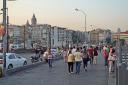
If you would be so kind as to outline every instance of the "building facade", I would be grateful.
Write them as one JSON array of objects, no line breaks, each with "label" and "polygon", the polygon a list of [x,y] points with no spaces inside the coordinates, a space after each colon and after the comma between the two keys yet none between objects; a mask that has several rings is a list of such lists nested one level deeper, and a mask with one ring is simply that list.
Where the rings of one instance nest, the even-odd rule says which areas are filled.
[{"label": "building facade", "polygon": [[90,43],[93,44],[98,45],[110,43],[112,35],[111,37],[111,31],[107,29],[106,30],[102,29],[98,29],[90,31]]},{"label": "building facade", "polygon": [[[80,31],[74,31],[63,27],[53,26],[52,26],[48,24],[38,24],[37,21],[35,14],[33,14],[31,21],[31,22],[30,24],[28,19],[26,23],[26,24],[22,26],[13,25],[9,25],[9,42],[11,43],[22,44],[24,48],[30,49],[33,48],[34,44],[38,44],[43,47],[49,47],[53,48],[60,47],[69,47],[73,45],[75,43],[81,43],[85,42],[85,33]],[[73,35],[74,34],[76,35]],[[78,39],[75,39],[76,38]]]}]

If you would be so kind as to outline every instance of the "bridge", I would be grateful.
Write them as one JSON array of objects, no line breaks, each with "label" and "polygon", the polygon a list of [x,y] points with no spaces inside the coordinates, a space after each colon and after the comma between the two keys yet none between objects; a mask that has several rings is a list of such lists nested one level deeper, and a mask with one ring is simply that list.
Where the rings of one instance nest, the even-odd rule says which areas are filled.
[{"label": "bridge", "polygon": [[[76,73],[70,74],[68,73],[67,64],[62,60],[58,60],[53,62],[53,68],[49,68],[47,64],[43,64],[33,68],[30,68],[26,70],[19,72],[10,76],[5,77],[0,79],[0,85],[115,85],[115,75],[113,74],[109,75],[108,70],[109,69],[104,66],[104,61],[102,55],[101,57],[101,53],[98,57],[98,61],[97,65],[91,65],[89,64],[87,73],[82,67],[82,64],[81,67],[81,71],[79,75],[75,74]],[[74,69],[75,71],[75,68]]]}]

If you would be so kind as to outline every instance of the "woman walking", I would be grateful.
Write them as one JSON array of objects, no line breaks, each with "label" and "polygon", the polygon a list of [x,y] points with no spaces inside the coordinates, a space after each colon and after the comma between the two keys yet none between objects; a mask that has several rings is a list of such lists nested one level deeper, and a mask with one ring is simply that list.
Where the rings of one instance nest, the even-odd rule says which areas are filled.
[{"label": "woman walking", "polygon": [[67,57],[68,67],[68,69],[69,73],[73,73],[73,68],[74,60],[74,56],[71,51],[70,49]]},{"label": "woman walking", "polygon": [[52,68],[52,61],[53,57],[51,53],[51,50],[49,48],[48,53],[48,57],[47,55],[48,59],[48,63],[50,68]]},{"label": "woman walking", "polygon": [[108,59],[109,53],[107,51],[107,46],[104,46],[103,48],[103,52],[104,62],[104,66],[107,66],[108,68]]},{"label": "woman walking", "polygon": [[93,62],[94,54],[93,55],[94,51],[92,46],[89,46],[91,47],[87,49],[88,54],[90,59],[90,63],[92,66]]},{"label": "woman walking", "polygon": [[114,72],[115,68],[116,55],[115,54],[115,49],[111,49],[111,51],[110,51],[108,59],[109,63],[109,73]]},{"label": "woman walking", "polygon": [[67,49],[65,47],[62,52],[62,57],[63,55],[64,62],[66,62],[67,53]]},{"label": "woman walking", "polygon": [[74,55],[75,55],[75,59],[76,67],[76,74],[79,74],[80,72],[80,68],[82,60],[82,53],[81,53],[79,48],[77,48],[77,49]]},{"label": "woman walking", "polygon": [[83,49],[83,53],[82,51],[83,55],[83,67],[85,71],[87,71],[87,67],[89,59],[89,57],[87,53],[87,51],[84,45]]},{"label": "woman walking", "polygon": [[96,46],[94,49],[94,53],[93,64],[97,64],[97,60],[98,52]]}]

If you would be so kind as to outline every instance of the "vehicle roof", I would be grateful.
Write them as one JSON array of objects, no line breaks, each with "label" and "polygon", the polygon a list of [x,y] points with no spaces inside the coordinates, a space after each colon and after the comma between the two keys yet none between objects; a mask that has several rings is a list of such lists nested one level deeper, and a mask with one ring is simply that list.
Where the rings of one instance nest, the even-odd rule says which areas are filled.
[{"label": "vehicle roof", "polygon": [[[16,53],[6,53],[6,55],[9,55],[14,54]],[[3,55],[3,53],[0,53],[0,55]]]}]

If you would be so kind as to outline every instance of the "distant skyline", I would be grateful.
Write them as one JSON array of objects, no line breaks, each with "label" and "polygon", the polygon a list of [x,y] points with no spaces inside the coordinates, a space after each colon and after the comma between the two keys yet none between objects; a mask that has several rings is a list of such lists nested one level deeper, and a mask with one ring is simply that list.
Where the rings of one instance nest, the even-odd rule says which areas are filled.
[{"label": "distant skyline", "polygon": [[[91,30],[91,26],[89,25],[93,25],[93,28],[96,29],[96,28],[109,29],[113,31],[117,31],[117,28],[121,28],[122,31],[124,31],[128,29],[128,9],[127,11],[128,5],[128,0],[19,0],[15,1],[8,1],[7,4],[8,9],[9,7],[9,11],[10,23],[12,24],[21,25],[25,24],[28,19],[30,23],[33,13],[34,13],[37,19],[37,23],[42,24],[49,24],[53,26],[57,26],[64,27],[71,29],[78,30],[84,30],[84,16],[82,13],[78,12],[75,11],[75,7],[76,8],[83,10],[87,15],[87,30]],[[0,0],[0,9],[2,9],[2,5],[3,0]],[[0,15],[0,22],[2,22],[2,15]]]}]

